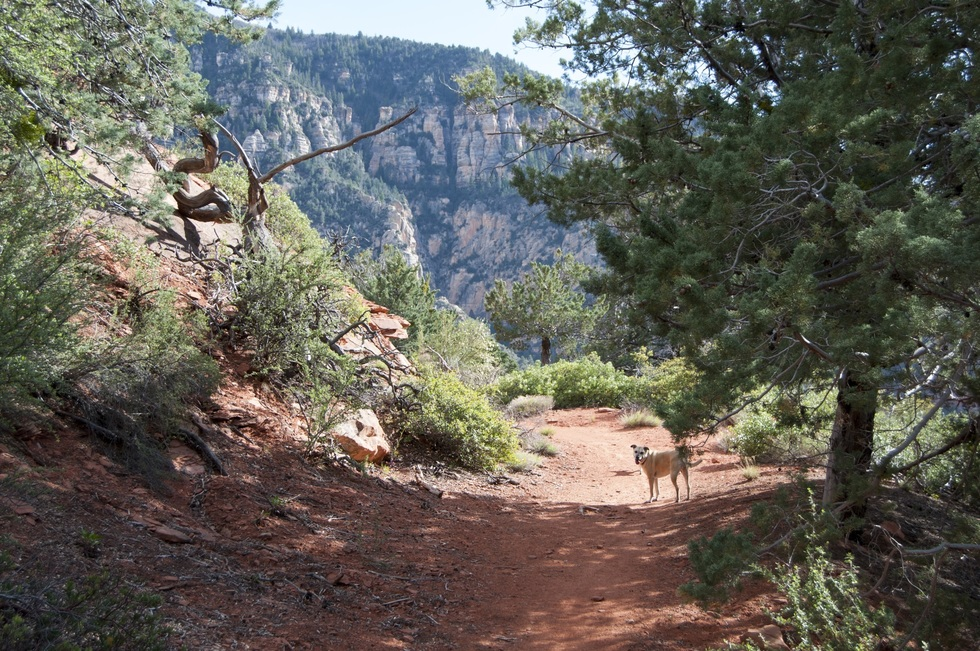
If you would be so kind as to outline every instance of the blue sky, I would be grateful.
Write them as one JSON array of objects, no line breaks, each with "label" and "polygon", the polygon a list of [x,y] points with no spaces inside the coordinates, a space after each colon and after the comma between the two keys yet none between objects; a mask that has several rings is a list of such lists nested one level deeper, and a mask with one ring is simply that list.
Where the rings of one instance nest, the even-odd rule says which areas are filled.
[{"label": "blue sky", "polygon": [[526,17],[543,18],[541,14],[525,9],[488,8],[484,0],[285,0],[274,26],[279,28],[292,27],[303,32],[353,34],[362,33],[367,36],[391,36],[420,42],[475,47],[514,58],[536,71],[557,77],[562,73],[558,61],[561,55],[553,51],[546,52],[523,47],[515,51],[512,38],[515,30],[523,25]]}]

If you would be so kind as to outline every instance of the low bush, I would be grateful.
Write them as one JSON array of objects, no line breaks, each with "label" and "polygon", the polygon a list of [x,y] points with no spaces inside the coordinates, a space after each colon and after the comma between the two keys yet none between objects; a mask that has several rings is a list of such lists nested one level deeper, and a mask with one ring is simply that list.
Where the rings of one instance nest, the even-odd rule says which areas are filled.
[{"label": "low bush", "polygon": [[799,395],[777,394],[771,398],[751,405],[736,416],[726,438],[732,450],[742,456],[762,462],[778,462],[820,453],[825,450],[836,404],[829,399],[826,392],[809,391]]},{"label": "low bush", "polygon": [[522,472],[526,473],[531,471],[540,465],[541,461],[540,456],[530,452],[522,451],[517,451],[512,459],[505,464],[508,470],[512,472]]},{"label": "low bush", "polygon": [[519,445],[515,429],[494,409],[483,395],[467,386],[451,373],[426,373],[415,405],[408,409],[397,425],[402,435],[424,443],[448,459],[464,467],[476,470],[490,470],[500,463],[505,463],[513,459]]},{"label": "low bush", "polygon": [[555,408],[561,409],[579,407],[617,407],[635,400],[640,392],[641,386],[637,379],[626,375],[608,363],[603,363],[596,355],[590,355],[575,361],[560,361],[544,366],[536,365],[527,369],[507,374],[489,389],[491,393],[501,404],[506,404],[520,396],[531,395],[547,395],[553,397]]},{"label": "low bush", "polygon": [[639,366],[639,376],[645,380],[645,388],[648,393],[647,402],[654,405],[665,404],[676,401],[684,391],[696,383],[698,379],[698,372],[682,357],[676,357],[655,363],[644,363]]},{"label": "low bush", "polygon": [[738,419],[732,427],[728,439],[731,449],[744,458],[756,458],[765,459],[771,452],[781,434],[781,430],[773,417],[767,413],[755,411],[748,411]]},{"label": "low bush", "polygon": [[521,446],[524,450],[543,457],[554,457],[558,456],[559,452],[558,446],[541,433],[532,431],[522,435],[521,440]]},{"label": "low bush", "polygon": [[[776,623],[785,629],[795,649],[803,651],[872,651],[882,648],[881,643],[894,635],[894,617],[886,607],[871,608],[867,603],[859,587],[857,570],[849,557],[839,564],[831,559],[825,543],[820,535],[808,535],[800,553],[795,554],[788,563],[765,569],[762,574],[787,597],[788,603],[782,610],[773,614]],[[815,529],[806,529],[815,534]]]},{"label": "low bush", "polygon": [[697,576],[697,580],[685,583],[678,588],[681,593],[697,601],[704,606],[726,601],[731,591],[739,587],[742,575],[752,570],[755,557],[755,551],[750,535],[727,528],[720,531],[710,538],[703,537],[690,541],[688,545],[688,555],[692,568]]},{"label": "low bush", "polygon": [[80,582],[69,581],[60,585],[51,581],[40,582],[19,580],[12,581],[0,576],[0,647],[7,651],[110,649],[122,651],[162,651],[169,648],[168,639],[173,631],[166,626],[158,609],[162,603],[161,597],[132,588],[119,578],[104,574],[90,575]]},{"label": "low bush", "polygon": [[506,411],[507,415],[512,418],[518,420],[537,416],[554,408],[554,398],[549,395],[526,395],[516,397],[507,404]]},{"label": "low bush", "polygon": [[109,447],[111,454],[156,487],[170,465],[163,453],[168,437],[175,435],[189,403],[205,399],[217,388],[220,377],[217,363],[199,350],[191,334],[194,324],[182,318],[176,311],[172,292],[155,291],[135,292],[127,305],[126,313],[107,320],[108,326],[105,332],[93,336],[85,361],[74,370],[73,387],[68,393],[74,409]]},{"label": "low bush", "polygon": [[92,295],[91,279],[87,278],[82,250],[83,231],[79,230],[81,209],[73,207],[71,188],[78,181],[60,176],[57,169],[40,160],[17,166],[8,160],[0,177],[0,427],[5,419],[16,420],[15,411],[35,404],[37,395],[49,392],[76,355],[79,343],[73,318]]},{"label": "low bush", "polygon": [[409,332],[417,339],[417,351],[414,358],[418,366],[430,366],[453,372],[468,386],[475,388],[487,386],[516,366],[494,338],[485,322],[461,315],[452,309],[438,309],[425,330],[416,332],[418,326],[413,322]]},{"label": "low bush", "polygon": [[530,451],[542,457],[557,457],[560,453],[559,448],[552,442],[545,440],[541,440],[533,443],[529,448]]},{"label": "low bush", "polygon": [[252,364],[255,371],[274,380],[289,379],[310,356],[312,347],[331,339],[352,320],[351,300],[343,291],[342,279],[325,250],[305,250],[301,252],[269,252],[242,262],[236,273],[244,278],[234,287],[233,304],[239,310],[234,332],[247,338],[254,352]]}]

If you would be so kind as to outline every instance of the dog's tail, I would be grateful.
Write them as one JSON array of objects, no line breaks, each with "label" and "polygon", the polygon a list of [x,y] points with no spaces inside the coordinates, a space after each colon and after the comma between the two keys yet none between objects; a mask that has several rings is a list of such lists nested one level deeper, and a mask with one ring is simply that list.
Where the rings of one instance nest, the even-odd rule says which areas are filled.
[{"label": "dog's tail", "polygon": [[687,462],[687,466],[689,467],[693,467],[698,465],[702,463],[704,459],[699,459],[698,461],[691,463],[692,462]]}]

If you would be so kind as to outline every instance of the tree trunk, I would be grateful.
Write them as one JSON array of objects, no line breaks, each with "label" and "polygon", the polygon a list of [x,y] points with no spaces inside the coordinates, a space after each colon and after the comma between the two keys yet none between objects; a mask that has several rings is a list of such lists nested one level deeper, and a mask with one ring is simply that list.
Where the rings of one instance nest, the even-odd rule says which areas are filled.
[{"label": "tree trunk", "polygon": [[875,388],[868,385],[845,369],[840,376],[837,409],[830,441],[830,453],[825,482],[823,502],[826,507],[839,502],[848,502],[841,514],[841,520],[851,516],[864,517],[874,440],[874,419],[876,410],[877,394]]},{"label": "tree trunk", "polygon": [[551,341],[549,337],[545,336],[541,340],[541,350],[540,359],[542,366],[550,364],[551,356]]}]

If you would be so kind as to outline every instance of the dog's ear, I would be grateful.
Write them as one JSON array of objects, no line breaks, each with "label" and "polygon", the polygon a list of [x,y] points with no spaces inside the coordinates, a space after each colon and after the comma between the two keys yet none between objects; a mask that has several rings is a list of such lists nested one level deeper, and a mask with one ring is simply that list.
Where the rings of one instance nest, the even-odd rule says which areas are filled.
[{"label": "dog's ear", "polygon": [[634,451],[636,450],[638,446],[634,444],[632,444],[631,447]]}]

